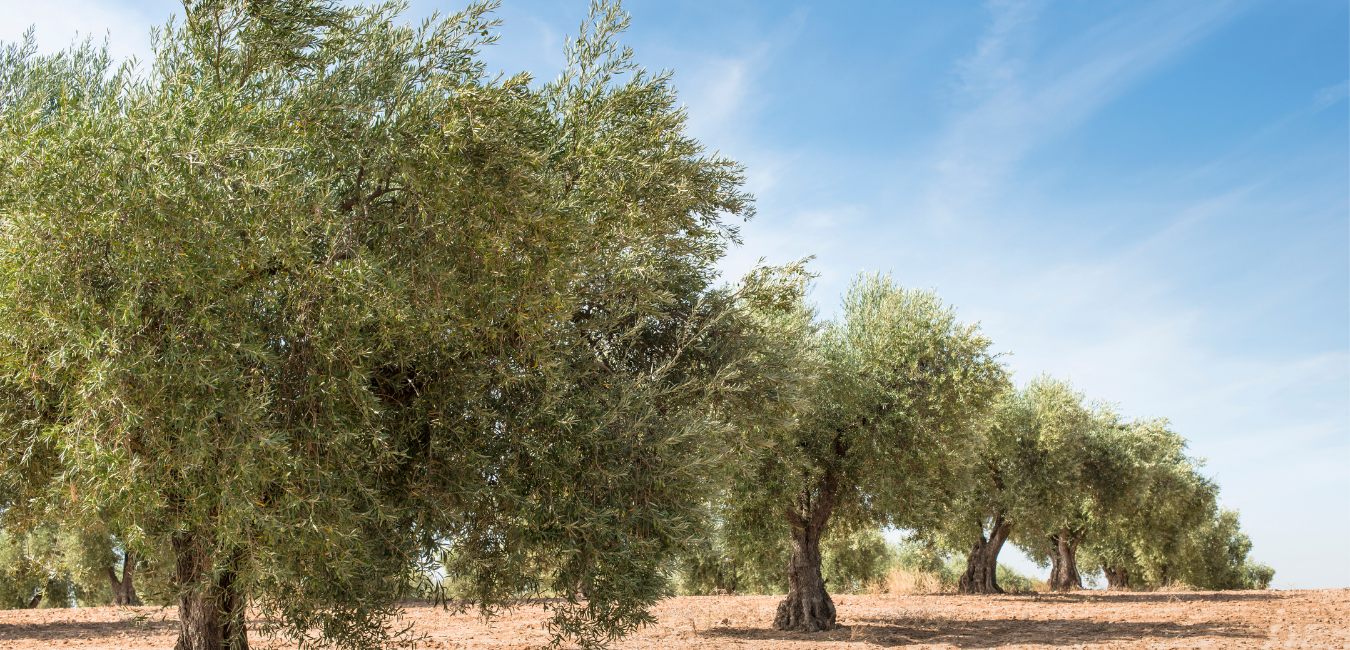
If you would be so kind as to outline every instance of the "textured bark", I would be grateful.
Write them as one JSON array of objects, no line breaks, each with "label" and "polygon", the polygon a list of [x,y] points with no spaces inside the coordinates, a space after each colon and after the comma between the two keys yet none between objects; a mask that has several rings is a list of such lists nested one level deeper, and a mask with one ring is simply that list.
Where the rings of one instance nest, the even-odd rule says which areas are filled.
[{"label": "textured bark", "polygon": [[1108,584],[1108,590],[1130,590],[1129,578],[1127,569],[1123,568],[1114,568],[1106,565],[1102,565],[1102,569]]},{"label": "textured bark", "polygon": [[836,608],[827,590],[821,571],[820,539],[833,508],[837,482],[832,473],[827,475],[813,504],[809,498],[803,499],[805,514],[791,507],[785,512],[792,529],[792,555],[788,569],[789,593],[778,606],[774,622],[775,629],[787,631],[814,632],[833,629],[836,624]]},{"label": "textured bark", "polygon": [[1049,590],[1054,591],[1064,591],[1079,590],[1083,588],[1081,578],[1076,566],[1076,550],[1082,538],[1082,533],[1072,534],[1066,529],[1050,537],[1050,553],[1052,561],[1052,570],[1049,582]]},{"label": "textured bark", "polygon": [[27,604],[27,608],[31,609],[37,607],[41,601],[44,595],[44,589],[39,589],[32,598]]},{"label": "textured bark", "polygon": [[997,558],[1002,546],[1012,531],[1012,524],[1004,520],[1001,512],[995,518],[990,536],[987,540],[982,531],[978,541],[974,546],[967,559],[967,569],[958,582],[958,592],[964,594],[1001,594],[1005,591],[997,584],[996,574],[997,570]]},{"label": "textured bark", "polygon": [[119,580],[113,567],[106,567],[106,572],[109,579],[113,594],[113,603],[118,606],[137,606],[142,605],[135,590],[133,581],[135,569],[138,561],[134,554],[129,552],[125,552],[121,580]]},{"label": "textured bark", "polygon": [[203,539],[188,532],[176,538],[173,543],[177,561],[177,579],[180,586],[179,607],[180,634],[174,650],[248,650],[243,595],[239,592],[234,564],[216,574]]}]

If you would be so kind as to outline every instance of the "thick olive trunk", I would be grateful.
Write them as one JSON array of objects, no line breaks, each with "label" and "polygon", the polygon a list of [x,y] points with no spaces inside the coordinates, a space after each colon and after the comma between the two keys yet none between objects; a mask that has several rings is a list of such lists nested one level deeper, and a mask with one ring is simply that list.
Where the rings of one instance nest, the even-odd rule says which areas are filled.
[{"label": "thick olive trunk", "polygon": [[1050,537],[1052,570],[1049,582],[1049,589],[1053,591],[1064,591],[1079,590],[1083,588],[1081,578],[1076,566],[1076,550],[1082,538],[1082,534],[1072,535],[1065,530]]},{"label": "thick olive trunk", "polygon": [[137,606],[142,605],[135,590],[133,582],[135,569],[138,562],[133,553],[129,551],[124,554],[122,578],[118,580],[114,567],[106,567],[106,572],[109,579],[113,594],[113,603],[118,606]]},{"label": "thick olive trunk", "polygon": [[997,584],[996,574],[997,570],[997,559],[1001,548],[1009,536],[1012,529],[1011,523],[1005,521],[1001,513],[995,517],[990,536],[986,539],[982,532],[967,559],[967,569],[958,582],[958,592],[964,594],[1001,594],[1005,591]]},{"label": "thick olive trunk", "polygon": [[790,507],[786,513],[792,532],[792,554],[788,569],[789,593],[778,606],[774,622],[775,629],[787,631],[814,632],[833,629],[836,624],[836,608],[827,590],[821,571],[820,539],[833,508],[837,484],[832,474],[828,474],[814,502],[804,497],[804,513]]},{"label": "thick olive trunk", "polygon": [[227,569],[217,572],[202,538],[189,533],[177,537],[173,543],[177,561],[177,581],[180,586],[179,605],[180,634],[174,650],[248,650],[247,633],[245,623],[245,600],[239,591],[234,563]]},{"label": "thick olive trunk", "polygon": [[1106,565],[1102,565],[1102,569],[1108,584],[1108,590],[1130,590],[1129,578],[1127,569],[1123,568],[1114,568]]}]

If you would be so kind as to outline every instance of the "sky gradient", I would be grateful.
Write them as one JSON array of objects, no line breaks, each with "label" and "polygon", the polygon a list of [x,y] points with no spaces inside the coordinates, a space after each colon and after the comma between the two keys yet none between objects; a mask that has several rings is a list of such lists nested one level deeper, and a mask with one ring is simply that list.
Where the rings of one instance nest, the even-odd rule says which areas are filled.
[{"label": "sky gradient", "polygon": [[[935,289],[966,321],[979,321],[1020,382],[1043,372],[1071,380],[1092,398],[1115,402],[1126,416],[1167,416],[1222,485],[1222,505],[1238,509],[1255,546],[1251,558],[1274,566],[1276,588],[1350,587],[1350,241],[1350,11],[1343,1],[922,2],[658,1],[627,1],[633,25],[623,39],[650,70],[671,69],[694,135],[709,147],[746,164],[759,215],[743,227],[745,245],[730,252],[722,268],[733,279],[763,257],[775,264],[814,254],[815,298],[826,316],[834,311],[850,277],[862,270],[890,271],[903,285]],[[62,48],[76,33],[109,33],[113,54],[149,58],[149,28],[182,11],[175,2],[0,1],[0,40],[13,41],[32,23],[43,51]],[[554,0],[510,0],[499,11],[502,39],[483,53],[491,68],[551,79],[563,65],[563,44],[586,16],[586,2]],[[406,15],[413,20],[461,5],[416,0]],[[1041,575],[1008,549],[1003,560]]]}]

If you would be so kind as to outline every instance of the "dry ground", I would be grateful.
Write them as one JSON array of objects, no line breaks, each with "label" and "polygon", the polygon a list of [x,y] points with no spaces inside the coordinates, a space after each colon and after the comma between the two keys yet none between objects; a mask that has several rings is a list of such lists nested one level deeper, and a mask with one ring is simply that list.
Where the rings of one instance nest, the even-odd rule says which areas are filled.
[{"label": "dry ground", "polygon": [[[778,597],[689,597],[667,600],[654,609],[660,623],[616,644],[615,648],[669,650],[731,648],[735,649],[909,647],[969,649],[1006,648],[1350,648],[1350,589],[1309,591],[1132,593],[1081,592],[1070,595],[1029,595],[986,597],[942,595],[835,596],[841,628],[814,635],[775,632],[769,627]],[[175,610],[150,607],[123,609],[109,607],[60,610],[0,610],[0,648],[37,649],[111,648],[129,650],[172,648],[176,632]],[[542,608],[523,608],[485,624],[470,615],[451,615],[429,606],[409,606],[406,617],[424,637],[416,648],[520,650],[542,647],[547,641],[540,628]],[[294,647],[274,639],[253,638],[254,649]]]}]

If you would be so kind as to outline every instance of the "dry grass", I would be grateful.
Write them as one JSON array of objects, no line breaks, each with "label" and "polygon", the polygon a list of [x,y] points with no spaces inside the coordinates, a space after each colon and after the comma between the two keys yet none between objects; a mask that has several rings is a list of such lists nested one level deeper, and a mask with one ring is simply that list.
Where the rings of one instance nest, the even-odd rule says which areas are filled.
[{"label": "dry grass", "polygon": [[946,593],[951,590],[944,585],[939,575],[935,573],[907,569],[899,567],[893,567],[883,579],[873,585],[869,593],[873,595],[886,594],[931,594]]}]

